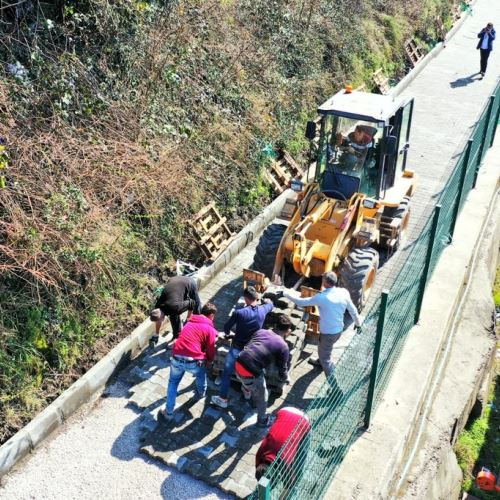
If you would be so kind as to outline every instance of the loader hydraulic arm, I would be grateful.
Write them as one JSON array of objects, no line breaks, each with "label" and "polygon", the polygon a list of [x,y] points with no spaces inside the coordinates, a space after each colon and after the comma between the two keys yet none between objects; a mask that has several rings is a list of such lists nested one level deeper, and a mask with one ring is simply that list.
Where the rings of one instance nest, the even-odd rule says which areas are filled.
[{"label": "loader hydraulic arm", "polygon": [[325,216],[327,212],[334,209],[337,200],[329,199],[325,199],[322,203],[297,224],[293,236],[293,252],[291,258],[291,262],[295,271],[299,274],[306,277],[310,277],[310,263],[316,250],[315,246],[319,243],[316,239],[308,249],[307,247],[307,239],[305,235],[310,228]]}]

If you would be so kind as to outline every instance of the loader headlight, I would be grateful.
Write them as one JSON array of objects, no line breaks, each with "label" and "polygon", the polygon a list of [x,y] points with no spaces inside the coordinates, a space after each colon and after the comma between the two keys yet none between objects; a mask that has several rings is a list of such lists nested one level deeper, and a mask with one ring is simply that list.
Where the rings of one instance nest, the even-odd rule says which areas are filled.
[{"label": "loader headlight", "polygon": [[297,179],[293,179],[289,182],[289,186],[293,191],[298,192],[302,192],[304,187],[304,186],[303,182]]},{"label": "loader headlight", "polygon": [[376,208],[377,203],[375,200],[369,199],[364,199],[363,202],[363,207],[366,208],[371,209]]}]

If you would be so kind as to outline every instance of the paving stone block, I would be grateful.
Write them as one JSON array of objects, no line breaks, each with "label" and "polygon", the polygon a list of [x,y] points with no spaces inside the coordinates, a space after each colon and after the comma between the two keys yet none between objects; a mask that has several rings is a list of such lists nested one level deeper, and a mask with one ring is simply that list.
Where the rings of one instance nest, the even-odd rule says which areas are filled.
[{"label": "paving stone block", "polygon": [[158,424],[157,420],[154,418],[148,415],[147,417],[141,419],[140,426],[141,430],[147,430],[151,432],[153,432],[156,428]]},{"label": "paving stone block", "polygon": [[175,411],[173,415],[173,420],[176,424],[180,424],[185,418],[185,414],[184,413],[179,411]]},{"label": "paving stone block", "polygon": [[242,481],[242,483],[245,487],[251,489],[249,490],[254,490],[257,486],[257,481],[255,478],[248,475],[245,475]]},{"label": "paving stone block", "polygon": [[171,466],[175,467],[180,470],[187,465],[188,461],[189,460],[185,457],[180,457],[177,453],[173,452],[168,455],[167,461],[166,463],[170,466]]},{"label": "paving stone block", "polygon": [[217,420],[214,425],[214,429],[218,431],[219,432],[223,431],[226,429],[226,425],[224,421],[221,419],[219,420]]},{"label": "paving stone block", "polygon": [[211,473],[213,473],[219,469],[222,465],[218,460],[210,460],[207,466],[208,471]]},{"label": "paving stone block", "polygon": [[209,458],[214,449],[213,447],[206,445],[204,446],[196,449],[195,452],[201,455],[205,458]]},{"label": "paving stone block", "polygon": [[234,494],[239,498],[245,498],[252,493],[252,489],[249,488],[239,483],[235,483],[236,485],[233,490]]},{"label": "paving stone block", "polygon": [[221,484],[222,490],[232,494],[237,495],[238,485],[233,479],[229,478],[224,480]]},{"label": "paving stone block", "polygon": [[203,417],[209,417],[214,419],[217,420],[221,417],[221,411],[216,409],[212,407],[210,407],[204,412]]},{"label": "paving stone block", "polygon": [[143,381],[150,379],[151,375],[151,374],[141,368],[137,366],[134,366],[127,375],[126,378],[128,382],[134,385]]},{"label": "paving stone block", "polygon": [[228,433],[224,432],[220,438],[219,441],[224,443],[228,445],[230,447],[235,447],[238,441],[238,436],[232,436]]},{"label": "paving stone block", "polygon": [[201,463],[190,460],[186,465],[184,471],[192,475],[197,478],[201,477],[204,471],[203,472],[203,467]]}]

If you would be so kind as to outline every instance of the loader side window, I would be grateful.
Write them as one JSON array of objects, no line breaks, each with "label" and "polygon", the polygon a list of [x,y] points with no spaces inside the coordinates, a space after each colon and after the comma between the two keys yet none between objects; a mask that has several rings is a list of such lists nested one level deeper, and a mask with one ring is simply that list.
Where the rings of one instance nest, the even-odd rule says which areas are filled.
[{"label": "loader side window", "polygon": [[405,169],[409,145],[410,131],[410,126],[413,108],[413,99],[402,109],[401,119],[401,123],[399,133],[398,155],[397,162],[397,170],[402,171]]}]

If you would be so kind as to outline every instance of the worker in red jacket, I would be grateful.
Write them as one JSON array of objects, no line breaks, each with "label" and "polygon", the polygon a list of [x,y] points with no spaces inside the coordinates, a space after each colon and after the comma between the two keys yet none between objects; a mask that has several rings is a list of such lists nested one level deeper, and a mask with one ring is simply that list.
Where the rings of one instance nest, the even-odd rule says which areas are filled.
[{"label": "worker in red jacket", "polygon": [[308,447],[310,429],[311,429],[309,418],[299,409],[292,407],[284,407],[277,412],[275,421],[258,449],[256,456],[256,479],[258,480],[266,473],[267,469],[275,460],[280,450],[285,446],[279,458],[282,464],[278,468],[280,473],[285,472],[295,477],[298,473],[298,470],[306,452]]},{"label": "worker in red jacket", "polygon": [[198,399],[205,396],[207,386],[206,365],[212,363],[215,356],[215,344],[218,333],[214,327],[213,322],[217,309],[213,303],[206,303],[201,310],[201,314],[192,314],[174,344],[170,370],[170,375],[167,393],[166,407],[158,413],[167,420],[172,418],[179,384],[183,378],[185,371],[190,373],[196,377],[196,395]]}]

